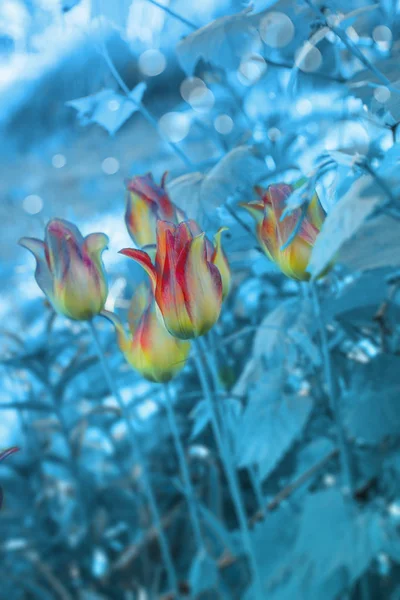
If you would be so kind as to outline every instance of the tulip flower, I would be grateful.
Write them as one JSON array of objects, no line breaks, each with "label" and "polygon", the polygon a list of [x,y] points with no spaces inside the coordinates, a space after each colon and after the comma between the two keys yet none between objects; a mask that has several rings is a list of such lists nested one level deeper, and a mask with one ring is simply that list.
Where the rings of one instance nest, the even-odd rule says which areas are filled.
[{"label": "tulip flower", "polygon": [[163,175],[160,186],[155,183],[151,172],[143,176],[137,176],[128,181],[127,190],[125,220],[128,231],[132,239],[136,246],[141,248],[145,246],[154,245],[156,242],[156,224],[158,219],[166,220],[176,224],[185,218],[185,214],[173,204],[168,195],[165,189],[165,181],[167,173]]},{"label": "tulip flower", "polygon": [[185,221],[177,225],[159,219],[157,223],[157,247],[154,267],[149,255],[144,251],[132,249],[122,249],[121,253],[132,258],[144,267],[151,279],[156,302],[163,317],[166,328],[174,336],[180,339],[189,339],[205,334],[218,320],[223,299],[229,291],[230,279],[229,267],[221,246],[220,236],[222,229],[216,234],[214,249],[194,221]]},{"label": "tulip flower", "polygon": [[23,237],[18,243],[28,249],[35,257],[37,262],[35,276],[37,283],[49,300],[56,311],[72,319],[79,320],[88,320],[100,313],[104,306],[107,297],[108,289],[105,272],[101,256],[108,243],[108,237],[102,233],[93,233],[84,238],[76,226],[66,221],[59,219],[53,219],[47,224],[45,232],[45,241],[34,238]]},{"label": "tulip flower", "polygon": [[128,363],[148,380],[159,383],[164,383],[169,381],[182,370],[190,351],[190,342],[173,337],[166,328],[162,317],[155,302],[154,295],[148,284],[142,283],[137,288],[132,300],[128,318],[130,335],[126,331],[121,321],[115,314],[108,311],[102,311],[102,315],[112,322],[116,329],[118,344]]},{"label": "tulip flower", "polygon": [[[302,208],[295,209],[292,213],[286,216],[281,220],[287,198],[293,193],[295,186],[283,184],[270,185],[267,190],[255,188],[261,198],[261,202],[241,204],[256,220],[256,233],[261,246],[265,253],[280,269],[287,276],[297,280],[304,281],[310,279],[310,274],[306,271],[314,244],[326,216],[316,192],[312,198],[304,215]],[[289,239],[296,227],[300,227],[293,240],[288,244]]]},{"label": "tulip flower", "polygon": [[[0,462],[12,454],[20,450],[19,449],[18,447],[14,446],[0,452]],[[0,488],[0,509],[2,506],[3,498],[3,494],[1,486]]]}]

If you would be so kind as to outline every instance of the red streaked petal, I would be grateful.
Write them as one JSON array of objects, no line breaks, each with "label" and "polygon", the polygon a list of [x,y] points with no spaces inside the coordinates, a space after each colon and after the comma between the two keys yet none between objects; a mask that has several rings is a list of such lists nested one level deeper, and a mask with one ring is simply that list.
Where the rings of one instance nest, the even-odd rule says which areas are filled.
[{"label": "red streaked petal", "polygon": [[135,244],[140,247],[151,244],[156,243],[156,233],[157,207],[156,203],[146,197],[129,190],[126,197],[125,223],[129,234]]},{"label": "red streaked petal", "polygon": [[156,293],[156,300],[164,319],[165,325],[171,334],[181,339],[187,339],[193,336],[193,328],[188,313],[182,288],[177,279],[177,274],[176,270],[177,266],[176,255],[173,246],[174,237],[171,231],[166,231],[166,252],[162,272],[158,274]]},{"label": "red streaked petal", "polygon": [[193,231],[191,227],[191,221],[183,221],[177,226],[174,238],[174,248],[177,259],[178,258],[182,250],[187,243],[193,239]]},{"label": "red streaked petal", "polygon": [[84,239],[78,228],[74,224],[62,219],[53,219],[47,224],[45,232],[45,241],[48,251],[48,258],[51,272],[56,280],[61,281],[65,278],[71,261],[75,259],[81,260],[82,256],[82,247]]},{"label": "red streaked petal", "polygon": [[269,186],[265,198],[265,204],[270,203],[278,219],[279,219],[286,205],[286,199],[291,195],[294,190],[292,186],[285,184],[278,184]]},{"label": "red streaked petal", "polygon": [[157,274],[161,274],[163,272],[167,246],[167,233],[169,232],[174,236],[176,230],[176,226],[172,222],[161,220],[157,220],[157,248],[155,264]]},{"label": "red streaked petal", "polygon": [[204,233],[190,241],[181,254],[176,268],[177,280],[183,292],[186,306],[192,324],[194,336],[204,335],[215,323],[219,317],[222,301],[222,280],[218,268],[207,260],[207,254]]},{"label": "red streaked petal", "polygon": [[155,268],[151,261],[149,255],[145,252],[141,250],[136,249],[124,248],[118,252],[134,260],[143,267],[148,274],[152,284],[154,290],[157,282],[157,277]]},{"label": "red streaked petal", "polygon": [[[155,205],[157,216],[163,219],[170,220],[174,220],[175,216],[175,212],[174,207],[165,189],[164,188],[166,172],[163,177],[160,186],[156,184],[151,173],[148,173],[143,176],[139,176],[132,178],[128,185],[128,190],[133,193],[143,198],[148,204],[151,203]],[[146,242],[150,244],[154,242]]]}]

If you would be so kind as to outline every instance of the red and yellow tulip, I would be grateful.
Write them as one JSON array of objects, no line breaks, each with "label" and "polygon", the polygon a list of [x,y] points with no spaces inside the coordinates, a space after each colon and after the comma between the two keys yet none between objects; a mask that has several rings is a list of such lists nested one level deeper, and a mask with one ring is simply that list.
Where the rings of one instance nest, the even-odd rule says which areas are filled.
[{"label": "red and yellow tulip", "polygon": [[165,180],[168,173],[164,173],[161,182],[161,186],[156,184],[151,173],[141,176],[137,176],[128,181],[127,186],[126,205],[125,220],[128,231],[135,245],[140,248],[156,244],[156,224],[158,219],[166,220],[175,224],[185,219],[185,214],[173,204],[168,195],[165,189]]},{"label": "red and yellow tulip", "polygon": [[178,339],[170,334],[166,328],[162,317],[155,302],[154,295],[148,284],[143,283],[138,286],[132,300],[128,318],[130,333],[128,335],[121,321],[114,313],[103,311],[102,315],[112,322],[116,328],[118,344],[128,363],[148,380],[160,383],[168,382],[181,371],[185,364],[190,351],[190,342]]},{"label": "red and yellow tulip", "polygon": [[144,267],[150,277],[156,302],[164,320],[165,326],[172,335],[180,339],[188,339],[203,335],[215,324],[219,317],[223,298],[227,295],[230,285],[230,272],[226,257],[222,249],[220,237],[222,229],[215,235],[215,247],[211,244],[193,221],[185,221],[177,225],[160,219],[157,223],[157,248],[154,266],[149,255],[144,251],[132,249],[122,249],[121,253],[132,258]]},{"label": "red and yellow tulip", "polygon": [[[326,215],[315,192],[303,217],[301,208],[296,209],[281,220],[287,198],[293,193],[295,186],[283,184],[270,185],[266,190],[255,188],[262,200],[253,203],[241,204],[256,220],[256,235],[265,253],[279,268],[284,274],[291,278],[302,281],[308,280],[311,276],[306,270],[309,262],[313,246],[320,231]],[[285,247],[293,231],[299,223],[299,219],[302,219],[298,233],[290,243]]]},{"label": "red and yellow tulip", "polygon": [[45,232],[45,241],[34,238],[25,237],[20,239],[19,244],[29,250],[36,258],[36,266],[35,277],[40,289],[44,292],[56,311],[72,319],[79,320],[87,320],[100,313],[104,306],[108,291],[106,276],[101,256],[108,243],[108,237],[102,233],[93,233],[84,238],[76,226],[69,222],[59,219],[53,219],[47,224]]}]

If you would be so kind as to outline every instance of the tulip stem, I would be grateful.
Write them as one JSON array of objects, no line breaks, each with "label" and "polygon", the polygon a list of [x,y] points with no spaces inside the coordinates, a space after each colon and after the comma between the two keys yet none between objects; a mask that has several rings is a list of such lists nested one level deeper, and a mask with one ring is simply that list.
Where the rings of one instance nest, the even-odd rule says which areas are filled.
[{"label": "tulip stem", "polygon": [[204,543],[198,509],[195,491],[192,483],[184,449],[178,427],[172,398],[169,386],[165,383],[164,388],[165,402],[168,421],[169,425],[174,441],[175,448],[178,456],[179,467],[184,485],[187,502],[195,541],[198,551],[204,550]]},{"label": "tulip stem", "polygon": [[193,341],[194,349],[194,358],[198,375],[202,389],[210,414],[211,424],[217,447],[221,457],[231,494],[242,537],[244,548],[249,560],[250,569],[252,574],[255,591],[254,600],[264,600],[262,581],[259,571],[248,524],[245,508],[242,500],[237,475],[230,456],[229,451],[221,434],[218,419],[218,412],[215,405],[215,399],[206,374],[202,359],[203,349],[202,344],[198,338]]},{"label": "tulip stem", "polygon": [[[314,311],[319,329],[323,359],[324,373],[328,394],[330,407],[336,424],[338,436],[339,457],[345,484],[345,495],[352,499],[354,498],[355,483],[351,465],[351,460],[341,416],[340,405],[337,394],[333,372],[331,359],[326,331],[322,316],[318,293],[315,282],[313,280],[310,285]],[[366,577],[360,576],[360,588],[362,600],[368,600],[370,596],[368,581]],[[352,507],[354,511],[356,508],[352,501]]]},{"label": "tulip stem", "polygon": [[350,495],[354,489],[353,476],[351,466],[351,461],[347,446],[346,437],[340,414],[340,407],[334,381],[331,359],[326,331],[322,316],[318,294],[315,283],[311,281],[311,292],[314,309],[319,331],[323,361],[324,375],[331,410],[337,426],[339,453],[342,471],[345,483],[346,491]]},{"label": "tulip stem", "polygon": [[167,574],[168,582],[170,587],[179,598],[178,581],[166,535],[163,529],[160,513],[148,474],[145,467],[145,460],[140,449],[140,445],[137,441],[137,435],[132,423],[129,413],[115,384],[95,327],[93,321],[89,321],[88,323],[96,349],[108,387],[118,404],[121,414],[125,421],[130,437],[134,457],[140,468],[142,484],[149,504],[151,514],[158,537],[161,552]]},{"label": "tulip stem", "polygon": [[[207,344],[204,339],[200,338],[199,343],[201,344],[204,360],[210,373],[213,384],[214,390],[217,393],[223,391],[217,370],[218,360],[212,344]],[[250,480],[259,509],[261,514],[264,515],[264,500],[259,475],[255,466],[251,466],[248,470]],[[219,413],[220,421],[223,425],[226,421],[223,414],[222,405],[217,402],[217,406]],[[231,442],[229,433],[225,427],[223,434],[224,435],[229,449]]]}]

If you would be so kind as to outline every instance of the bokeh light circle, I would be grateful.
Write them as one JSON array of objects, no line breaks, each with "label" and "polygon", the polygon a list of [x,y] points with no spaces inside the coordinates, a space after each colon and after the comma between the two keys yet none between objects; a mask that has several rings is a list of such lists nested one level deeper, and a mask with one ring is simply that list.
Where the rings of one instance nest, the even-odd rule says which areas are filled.
[{"label": "bokeh light circle", "polygon": [[391,93],[389,89],[385,86],[377,86],[379,87],[375,88],[373,94],[375,99],[382,104],[386,102],[390,99]]},{"label": "bokeh light circle", "polygon": [[372,36],[375,42],[378,43],[384,43],[389,44],[392,40],[392,33],[388,26],[383,25],[379,25],[374,28]]},{"label": "bokeh light circle", "polygon": [[322,55],[318,48],[310,43],[309,41],[306,41],[300,49],[296,52],[295,59],[295,63],[298,68],[304,72],[314,72],[321,66],[322,62]]},{"label": "bokeh light circle", "polygon": [[273,127],[268,130],[267,135],[271,142],[276,142],[281,136],[281,132],[278,128],[274,127]]},{"label": "bokeh light circle", "polygon": [[108,175],[112,175],[118,172],[120,167],[120,163],[119,162],[116,158],[112,157],[108,157],[103,160],[101,167],[104,173]]},{"label": "bokeh light circle", "polygon": [[295,106],[296,110],[299,115],[304,116],[309,115],[312,111],[312,103],[306,98],[302,98],[297,101]]},{"label": "bokeh light circle", "polygon": [[119,100],[113,99],[108,102],[108,109],[113,112],[114,112],[118,111],[120,107],[120,102],[118,101]]},{"label": "bokeh light circle", "polygon": [[160,50],[156,49],[150,49],[143,52],[140,56],[138,61],[139,67],[142,73],[146,76],[154,77],[160,74],[165,70],[167,62],[165,56]]},{"label": "bokeh light circle", "polygon": [[289,44],[293,39],[295,32],[294,26],[290,18],[284,13],[271,11],[261,21],[259,31],[262,39],[266,45],[275,48],[281,48]]},{"label": "bokeh light circle", "polygon": [[176,143],[182,141],[188,134],[190,126],[190,120],[187,114],[176,112],[170,112],[163,115],[159,120],[159,129],[169,141]]},{"label": "bokeh light circle", "polygon": [[180,92],[182,97],[186,102],[190,103],[190,97],[193,92],[198,89],[207,89],[207,87],[203,80],[197,77],[188,77],[181,82],[180,88]]},{"label": "bokeh light circle", "polygon": [[243,59],[240,64],[237,74],[238,80],[244,85],[248,86],[252,85],[258,81],[265,73],[267,68],[267,64],[264,58],[259,54],[254,53]]},{"label": "bokeh light circle", "polygon": [[55,154],[52,158],[52,163],[53,167],[58,169],[64,167],[66,164],[66,159],[64,155],[60,154]]},{"label": "bokeh light circle", "polygon": [[190,93],[188,102],[195,111],[203,113],[207,112],[212,109],[216,100],[212,91],[206,87],[197,87]]},{"label": "bokeh light circle", "polygon": [[34,215],[40,213],[43,208],[43,201],[40,196],[35,194],[31,194],[24,198],[23,203],[23,209],[29,214]]},{"label": "bokeh light circle", "polygon": [[214,119],[214,126],[217,132],[223,135],[227,135],[228,134],[232,131],[234,124],[232,119],[229,115],[223,114],[218,116]]}]

